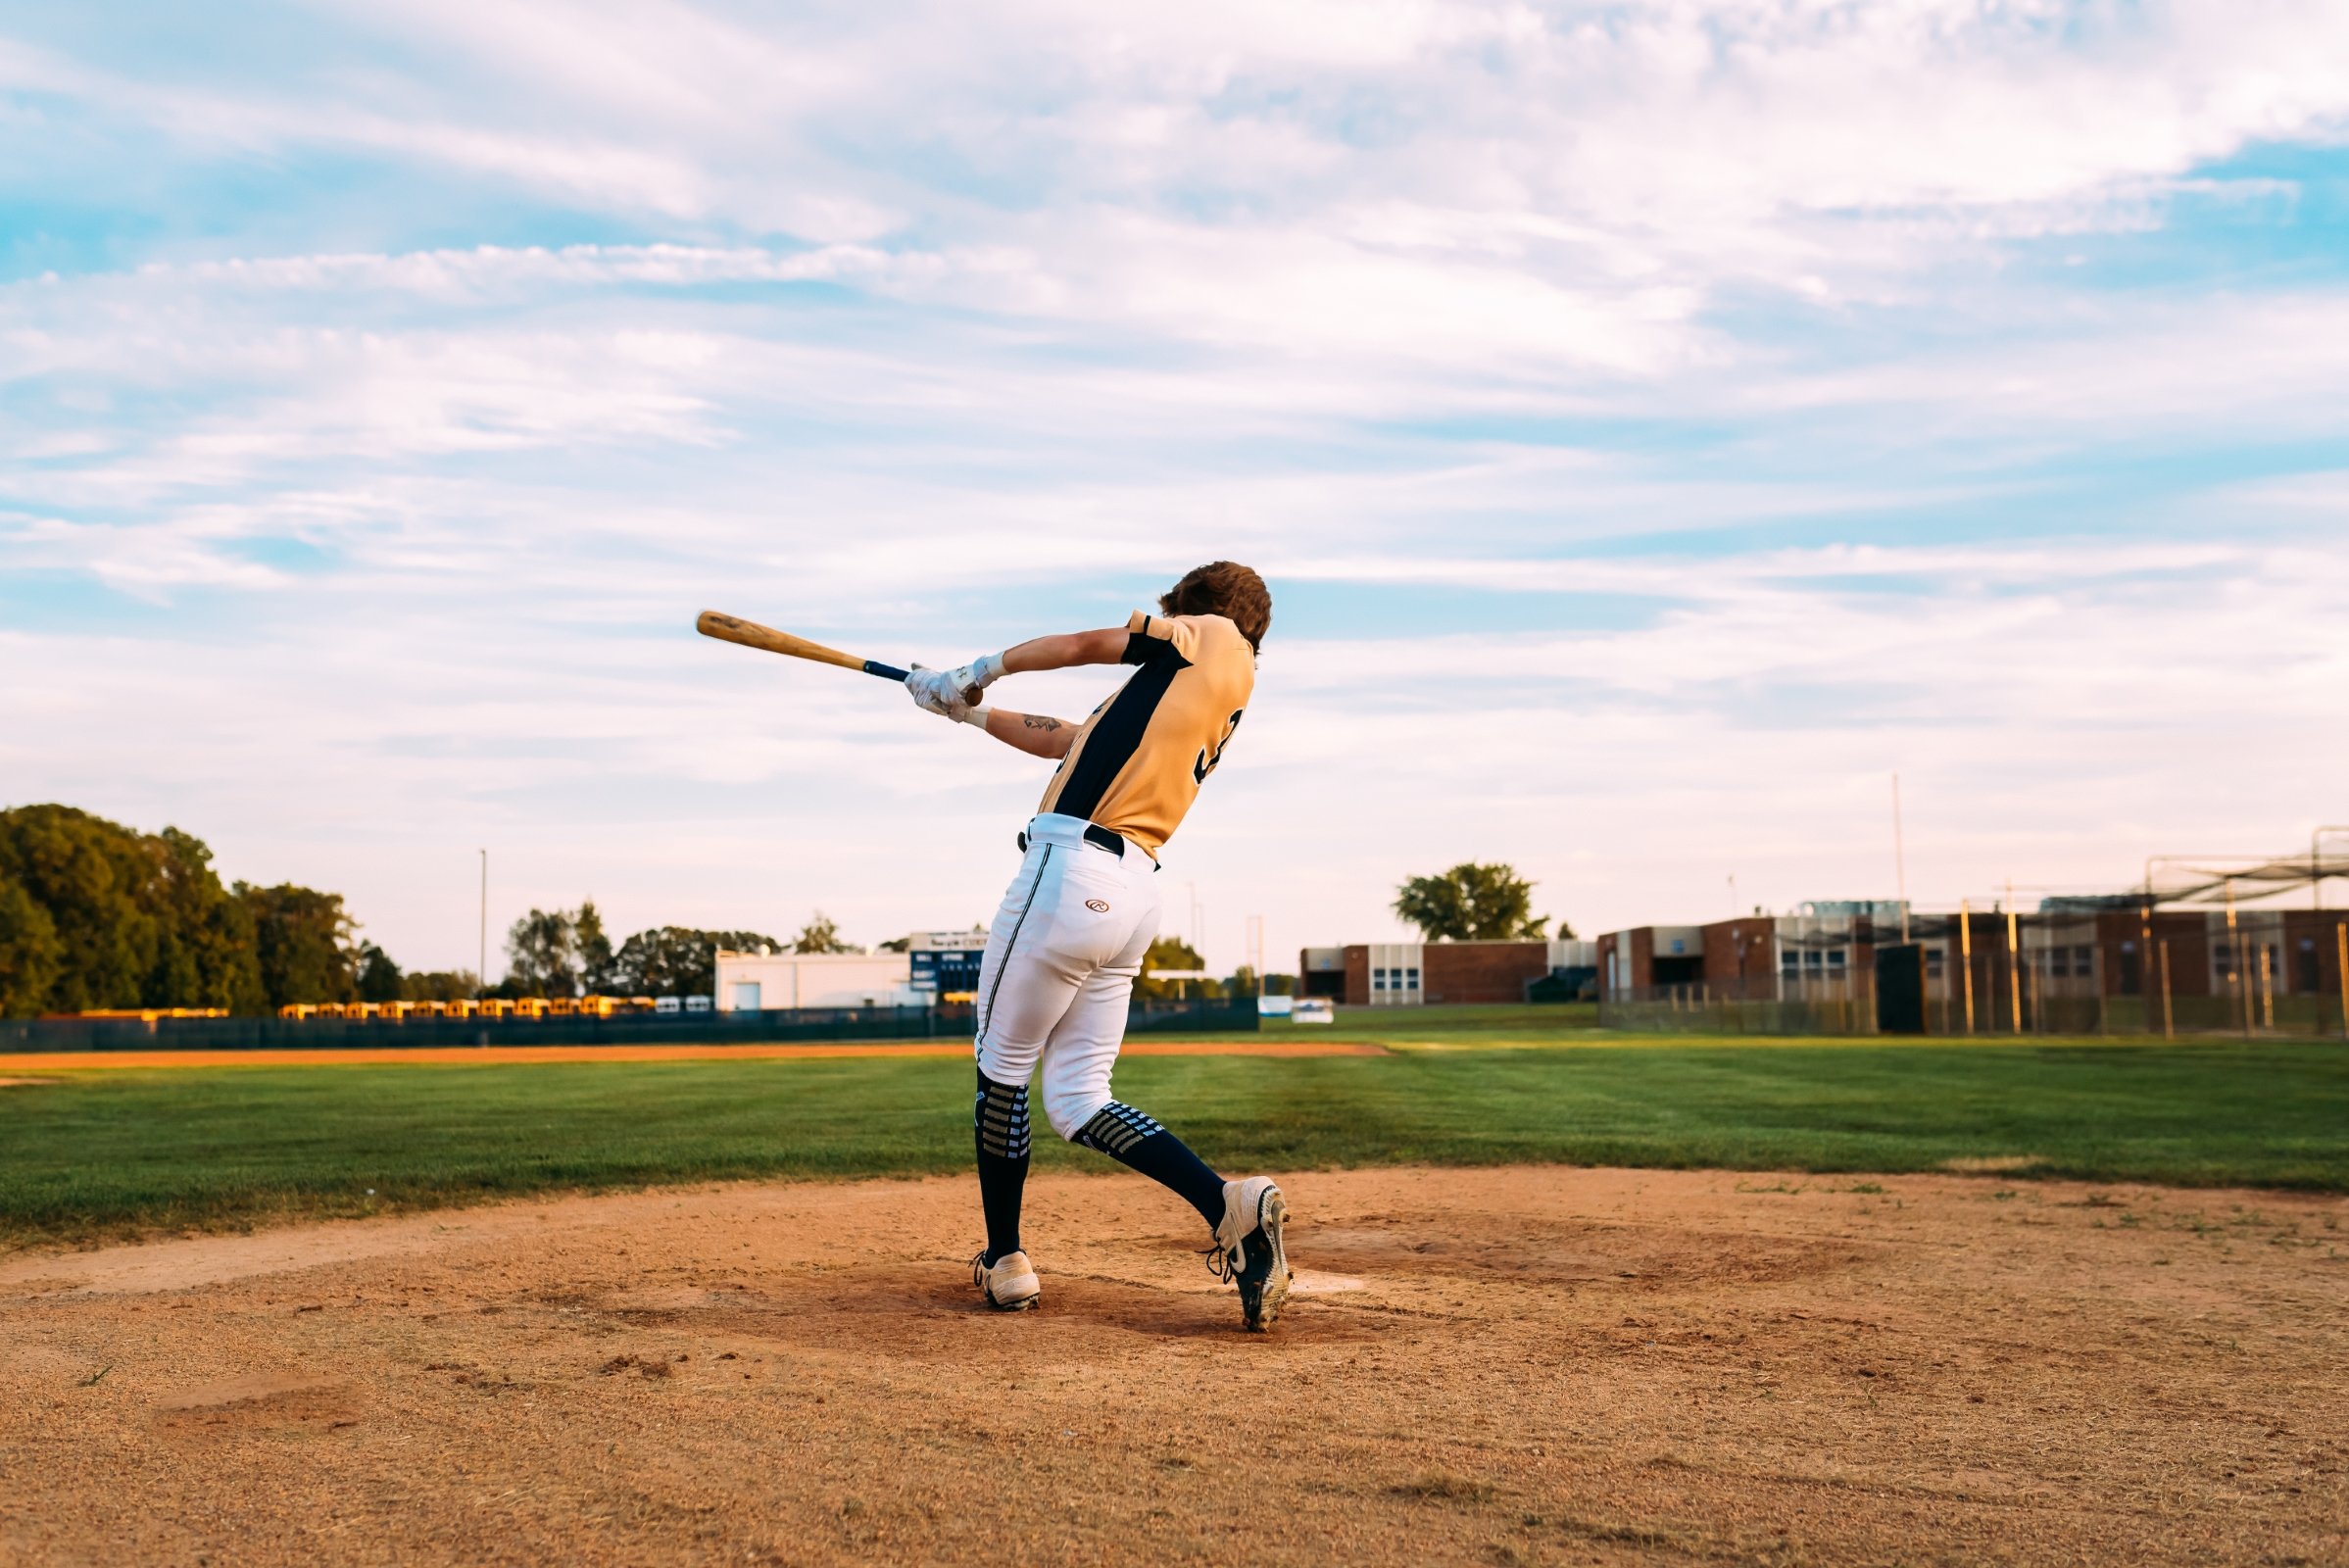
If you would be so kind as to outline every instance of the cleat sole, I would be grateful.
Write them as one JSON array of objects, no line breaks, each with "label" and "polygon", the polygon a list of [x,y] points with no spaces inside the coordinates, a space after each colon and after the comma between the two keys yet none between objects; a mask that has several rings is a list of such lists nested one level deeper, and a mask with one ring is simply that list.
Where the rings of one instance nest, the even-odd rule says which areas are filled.
[{"label": "cleat sole", "polygon": [[1288,1215],[1288,1206],[1284,1196],[1275,1188],[1267,1194],[1259,1208],[1259,1226],[1271,1248],[1272,1266],[1252,1311],[1244,1314],[1244,1325],[1250,1332],[1266,1332],[1275,1323],[1289,1293],[1293,1277],[1286,1258],[1284,1230]]}]

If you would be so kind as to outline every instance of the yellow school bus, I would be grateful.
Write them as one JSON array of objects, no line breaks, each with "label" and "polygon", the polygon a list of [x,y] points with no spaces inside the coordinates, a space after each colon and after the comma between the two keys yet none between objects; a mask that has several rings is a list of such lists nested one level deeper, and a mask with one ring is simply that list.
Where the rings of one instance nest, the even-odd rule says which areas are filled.
[{"label": "yellow school bus", "polygon": [[151,1025],[159,1018],[183,1019],[226,1017],[224,1008],[153,1007],[118,1009],[83,1009],[67,1016],[93,1019],[140,1020]]}]

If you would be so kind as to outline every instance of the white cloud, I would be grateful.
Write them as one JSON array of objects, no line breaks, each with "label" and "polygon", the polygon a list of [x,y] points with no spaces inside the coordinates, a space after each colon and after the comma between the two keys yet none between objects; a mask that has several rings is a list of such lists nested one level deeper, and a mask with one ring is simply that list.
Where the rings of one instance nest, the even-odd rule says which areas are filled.
[{"label": "white cloud", "polygon": [[[1469,854],[1519,859],[1582,925],[1712,912],[1735,870],[1745,903],[1885,891],[1882,775],[1899,767],[1911,795],[1913,886],[1954,898],[2016,868],[2040,881],[2117,882],[2152,843],[2287,836],[2349,760],[2329,712],[2349,683],[2349,537],[2332,413],[2349,393],[2343,294],[2321,270],[2103,291],[2027,264],[2050,236],[2159,246],[2184,193],[2282,222],[2290,181],[2214,176],[2208,166],[2264,141],[2334,141],[2349,111],[2349,11],[2316,0],[2162,6],[1739,3],[888,6],[826,11],[502,0],[319,4],[352,58],[139,65],[0,44],[13,145],[102,147],[197,190],[267,185],[269,211],[161,215],[120,267],[0,285],[0,436],[13,460],[0,564],[1,737],[8,787],[214,838],[230,874],[339,885],[407,962],[469,962],[471,848],[495,846],[500,912],[595,894],[614,918],[784,928],[820,903],[866,937],[985,912],[1035,769],[912,716],[887,688],[697,642],[684,628],[710,603],[911,658],[1124,608],[1115,595],[1214,553],[1258,560],[1288,594],[1362,607],[1345,637],[1277,631],[1248,727],[1180,849],[1232,962],[1243,912],[1272,914],[1275,948],[1371,935],[1395,878]],[[641,235],[641,244],[452,244],[466,222],[512,233]],[[311,182],[310,165],[358,155],[368,200]],[[1070,674],[1019,700],[1082,711],[1100,683]],[[69,617],[39,598],[112,590],[136,604]],[[1610,599],[1622,623],[1581,628],[1550,596]]]},{"label": "white cloud", "polygon": [[1512,286],[1574,291],[1629,276],[1638,288],[1702,289],[1732,279],[1860,287],[1887,250],[1910,268],[1933,258],[1899,238],[1923,212],[2114,207],[2123,223],[2147,193],[2253,141],[2340,134],[2349,118],[2349,15],[2327,0],[2202,0],[2144,11],[1939,2],[1835,8],[1781,0],[1533,8],[1519,4],[1209,7],[906,5],[779,18],[708,6],[434,0],[419,6],[333,8],[436,69],[293,76],[229,94],[184,78],[115,74],[18,45],[0,60],[0,79],[234,147],[350,144],[510,180],[563,201],[839,241],[916,227],[982,249],[1041,203],[1114,233],[1138,220],[1188,231],[1162,287],[1198,278],[1202,255],[1229,246],[1209,275],[1248,276],[1269,210],[1301,234],[1341,234],[1365,205],[1421,231],[1548,236]]}]

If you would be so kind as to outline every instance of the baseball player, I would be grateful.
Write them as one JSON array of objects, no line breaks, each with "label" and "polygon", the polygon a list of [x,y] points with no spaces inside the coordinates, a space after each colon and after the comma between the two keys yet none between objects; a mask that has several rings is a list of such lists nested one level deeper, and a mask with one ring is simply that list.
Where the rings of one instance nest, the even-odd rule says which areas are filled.
[{"label": "baseball player", "polygon": [[[974,1281],[990,1305],[1006,1311],[1036,1306],[1041,1285],[1019,1240],[1021,1198],[1029,1163],[1029,1083],[1041,1064],[1044,1110],[1053,1130],[1163,1183],[1195,1206],[1213,1232],[1210,1269],[1237,1286],[1247,1329],[1270,1328],[1290,1289],[1283,1235],[1288,1205],[1269,1177],[1226,1180],[1150,1116],[1112,1098],[1110,1084],[1134,983],[1158,926],[1157,857],[1221,759],[1251,695],[1256,652],[1270,622],[1270,596],[1256,571],[1219,561],[1188,572],[1159,602],[1159,612],[1135,612],[1125,626],[1033,639],[952,671],[914,670],[905,681],[918,705],[1059,765],[1019,841],[1024,858],[991,929],[977,987],[975,1138],[988,1245],[973,1260]],[[983,691],[1005,674],[1117,662],[1136,669],[1082,724],[979,704]]]}]

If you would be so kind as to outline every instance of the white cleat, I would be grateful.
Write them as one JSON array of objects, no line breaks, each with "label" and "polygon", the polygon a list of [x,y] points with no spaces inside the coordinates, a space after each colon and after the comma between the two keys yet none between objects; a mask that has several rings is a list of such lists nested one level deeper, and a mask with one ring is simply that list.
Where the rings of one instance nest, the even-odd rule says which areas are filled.
[{"label": "white cleat", "polygon": [[1254,1177],[1224,1183],[1224,1217],[1216,1228],[1216,1246],[1210,1256],[1210,1270],[1238,1286],[1246,1328],[1259,1333],[1272,1327],[1291,1288],[1292,1274],[1286,1258],[1283,1235],[1288,1213],[1285,1198],[1271,1178]]},{"label": "white cleat", "polygon": [[989,1267],[983,1250],[972,1259],[973,1280],[991,1308],[1001,1311],[1031,1309],[1039,1304],[1041,1293],[1040,1282],[1023,1250],[1009,1252]]}]

